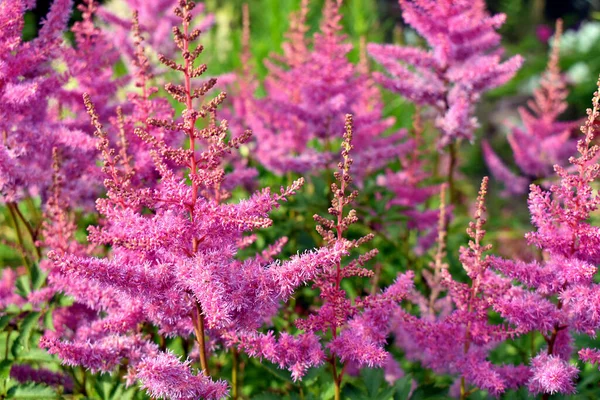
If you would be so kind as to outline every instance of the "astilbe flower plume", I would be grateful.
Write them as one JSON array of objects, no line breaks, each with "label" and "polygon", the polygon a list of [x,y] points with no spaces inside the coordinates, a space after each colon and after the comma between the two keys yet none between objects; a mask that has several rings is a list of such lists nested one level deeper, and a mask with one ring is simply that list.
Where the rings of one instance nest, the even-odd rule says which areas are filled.
[{"label": "astilbe flower plume", "polygon": [[376,74],[377,80],[387,88],[418,104],[432,106],[436,111],[436,124],[442,133],[438,143],[440,149],[461,138],[472,140],[477,121],[474,115],[475,104],[485,91],[500,86],[511,79],[522,63],[520,55],[501,62],[500,36],[496,31],[505,21],[505,14],[489,15],[482,0],[399,0],[405,22],[424,38],[429,46],[428,50],[405,46],[370,44],[368,48],[370,55],[385,68],[387,74]]},{"label": "astilbe flower plume", "polygon": [[51,174],[45,173],[51,169],[53,148],[58,147],[69,160],[64,172],[69,177],[67,190],[71,191],[71,198],[73,202],[89,195],[84,184],[74,177],[82,175],[90,158],[93,158],[93,141],[81,131],[70,127],[58,118],[50,107],[48,99],[60,91],[67,77],[53,69],[53,63],[62,58],[65,51],[62,41],[62,35],[66,27],[72,5],[72,0],[57,0],[53,2],[37,37],[25,43],[21,36],[24,25],[24,13],[33,7],[32,1],[3,1],[0,5],[0,60],[0,132],[3,138],[0,147],[0,198],[3,203],[12,203],[10,207],[16,207],[16,202],[24,198],[41,195],[43,200],[51,183]]},{"label": "astilbe flower plume", "polygon": [[156,139],[165,141],[173,146],[182,144],[182,139],[168,133],[167,128],[152,125],[148,123],[149,118],[165,120],[172,120],[174,113],[167,99],[153,95],[159,91],[155,84],[155,70],[146,53],[145,42],[139,24],[139,14],[135,10],[131,23],[131,36],[134,49],[129,72],[134,84],[135,88],[127,92],[127,103],[120,105],[117,111],[117,116],[109,118],[116,130],[112,135],[119,142],[119,160],[125,173],[130,175],[130,183],[134,185],[151,185],[156,182],[159,175],[155,167],[148,147],[142,139],[135,133],[135,129],[141,126]]},{"label": "astilbe flower plume", "polygon": [[[170,35],[173,28],[179,24],[179,20],[171,12],[177,5],[179,0],[160,0],[156,1],[138,0],[124,0],[120,1],[114,1],[110,4],[99,7],[98,16],[108,25],[104,29],[110,33],[111,39],[115,46],[123,52],[126,59],[135,60],[135,44],[131,42],[129,33],[133,28],[133,24],[130,18],[131,13],[136,12],[139,16],[140,24],[138,30],[144,35],[148,35],[148,49],[153,55],[162,54],[173,59],[177,54],[178,50],[173,42],[164,39]],[[204,32],[211,28],[214,22],[214,15],[205,12],[205,7],[203,3],[197,1],[196,6],[192,13],[195,26]]]},{"label": "astilbe flower plume", "polygon": [[[327,361],[331,367],[336,390],[336,399],[340,398],[340,390],[347,366],[366,367],[384,367],[390,363],[391,356],[385,349],[391,326],[391,314],[412,286],[412,273],[408,272],[397,277],[396,281],[383,291],[362,298],[350,299],[340,285],[343,279],[353,277],[369,277],[373,275],[372,271],[364,268],[365,263],[377,254],[377,250],[373,249],[344,265],[341,256],[348,256],[352,250],[373,239],[373,233],[352,241],[344,236],[349,226],[357,222],[358,218],[355,210],[345,211],[347,206],[357,198],[359,192],[348,189],[352,182],[350,167],[353,161],[350,156],[353,127],[352,115],[347,115],[342,145],[342,159],[335,174],[336,181],[331,187],[333,198],[329,210],[332,220],[317,215],[313,218],[319,223],[317,230],[324,239],[324,246],[316,251],[331,254],[328,259],[312,278],[323,303],[320,308],[306,318],[296,321],[296,326],[304,332],[294,339],[284,332],[278,339],[271,333],[237,338],[239,347],[251,355],[266,359],[291,370],[294,379],[300,379],[307,369]],[[298,354],[305,354],[307,359],[301,363],[297,360]]]},{"label": "astilbe flower plume", "polygon": [[69,377],[59,372],[50,371],[50,370],[42,368],[32,368],[30,365],[24,364],[12,365],[10,373],[11,378],[21,383],[34,382],[45,383],[45,384],[58,386],[60,385],[64,386],[65,390],[72,390],[73,383]]},{"label": "astilbe flower plume", "polygon": [[[251,49],[250,14],[248,3],[244,3],[242,9],[242,29],[240,58],[241,66],[238,72],[234,74],[230,74],[229,79],[225,79],[227,89],[230,94],[229,107],[223,110],[223,117],[228,120],[233,137],[241,135],[250,128],[249,120],[251,119],[254,96],[259,84],[258,80],[254,73]],[[233,166],[233,171],[228,176],[226,184],[230,188],[236,185],[241,185],[252,188],[258,172],[255,168],[249,167],[249,156],[242,156],[240,151],[227,156],[228,163]]]},{"label": "astilbe flower plume", "polygon": [[118,49],[112,44],[108,35],[95,24],[94,19],[98,9],[98,3],[94,0],[87,0],[77,6],[82,15],[82,20],[73,24],[71,31],[74,36],[74,46],[66,47],[62,54],[61,60],[64,64],[69,81],[57,94],[57,112],[69,126],[92,133],[82,99],[83,93],[87,93],[95,98],[102,105],[97,109],[102,122],[107,122],[109,116],[114,115],[116,104],[116,93],[119,87],[126,83],[124,79],[113,79],[113,69],[119,60],[120,56]]},{"label": "astilbe flower plume", "polygon": [[564,79],[560,74],[559,59],[560,41],[562,33],[562,20],[557,20],[552,49],[547,67],[541,78],[540,85],[533,93],[533,100],[528,102],[529,110],[523,107],[519,108],[519,113],[524,124],[523,128],[514,127],[508,138],[517,165],[521,171],[521,175],[514,175],[493,150],[486,140],[482,143],[485,160],[494,177],[503,182],[508,193],[521,194],[527,192],[528,184],[533,180],[549,178],[553,172],[553,166],[557,164],[564,165],[566,160],[576,151],[576,140],[572,139],[572,133],[578,122],[561,121],[557,119],[567,108],[566,98],[568,94]]},{"label": "astilbe flower plume", "polygon": [[482,243],[485,234],[484,203],[488,182],[487,176],[481,184],[474,221],[470,223],[467,232],[471,239],[468,246],[460,248],[460,260],[469,280],[466,284],[451,277],[447,264],[443,263],[445,231],[442,211],[439,226],[438,249],[431,271],[423,274],[431,290],[428,298],[418,293],[411,293],[408,298],[420,308],[420,318],[400,309],[395,313],[394,320],[397,345],[404,350],[407,358],[420,362],[437,373],[458,375],[455,394],[464,400],[471,392],[473,387],[485,390],[492,395],[498,395],[509,389],[518,387],[526,382],[529,375],[526,366],[496,365],[489,361],[490,352],[505,340],[516,335],[505,324],[495,325],[489,321],[490,306],[511,287],[511,282],[490,270],[490,257],[484,254],[492,248]]},{"label": "astilbe flower plume", "polygon": [[[183,75],[184,84],[165,84],[165,90],[185,107],[179,120],[167,120],[150,117],[136,129],[136,133],[148,145],[160,178],[159,183],[144,187],[131,184],[132,176],[121,161],[123,156],[110,146],[109,136],[102,124],[89,96],[85,95],[85,103],[98,139],[98,149],[102,155],[107,198],[97,199],[97,209],[104,217],[103,225],[89,228],[89,241],[97,245],[111,245],[110,257],[101,258],[56,251],[50,254],[57,272],[69,277],[73,287],[100,287],[115,304],[108,305],[86,299],[86,293],[68,293],[101,317],[78,328],[76,336],[70,335],[72,329],[44,335],[41,344],[70,365],[81,365],[95,371],[109,371],[127,358],[128,382],[138,380],[150,394],[174,399],[219,398],[227,393],[227,384],[210,380],[206,340],[207,332],[212,338],[226,337],[231,331],[251,333],[276,312],[280,301],[287,300],[296,287],[311,279],[325,266],[336,263],[344,249],[323,249],[297,256],[286,262],[273,262],[270,251],[242,261],[236,259],[237,250],[245,241],[245,233],[270,225],[269,212],[301,186],[302,179],[275,195],[266,188],[237,203],[225,202],[230,195],[223,187],[225,173],[222,164],[223,157],[250,137],[250,133],[227,140],[227,121],[217,122],[217,108],[225,99],[224,92],[195,106],[216,83],[213,78],[194,87],[193,79],[202,75],[207,68],[205,64],[194,66],[203,46],[192,47],[201,31],[189,28],[194,3],[182,0],[175,11],[184,28],[174,28],[175,41],[183,56],[183,65],[162,55],[162,63]],[[203,378],[190,371],[189,361],[181,361],[178,356],[161,351],[148,334],[145,327],[157,326],[159,335],[188,337],[194,335],[198,343]],[[172,136],[182,132],[189,142],[189,148],[170,146],[168,140],[153,135],[147,126],[163,128]]]},{"label": "astilbe flower plume", "polygon": [[[367,68],[353,64],[346,58],[352,47],[342,32],[340,8],[342,0],[325,0],[320,28],[309,43],[306,18],[310,1],[303,0],[299,11],[292,16],[283,56],[274,56],[266,63],[269,73],[265,81],[266,97],[255,101],[249,113],[247,120],[257,139],[256,157],[267,168],[277,173],[315,171],[327,165],[332,156],[330,148],[340,140],[339,133],[343,131],[343,114],[348,113],[354,114],[355,124],[354,133],[356,149],[354,156],[357,166],[355,175],[359,184],[365,175],[382,167],[392,159],[402,154],[403,147],[397,145],[404,132],[385,135],[386,130],[394,124],[393,118],[384,118],[382,114],[383,106],[379,92],[374,85]],[[313,145],[315,141],[319,143],[320,151]]]},{"label": "astilbe flower plume", "polygon": [[[581,130],[585,136],[577,142],[578,157],[570,157],[569,162],[573,165],[570,170],[558,165],[554,167],[559,180],[546,191],[535,185],[530,186],[529,205],[532,222],[536,229],[526,235],[528,243],[541,249],[544,253],[544,260],[529,263],[495,258],[491,260],[492,267],[522,284],[524,290],[510,291],[494,305],[495,309],[521,332],[537,331],[543,335],[547,345],[531,362],[531,378],[527,386],[532,393],[543,393],[545,398],[554,393],[573,393],[575,389],[574,382],[578,371],[577,367],[569,364],[573,349],[573,334],[580,333],[594,336],[600,326],[599,307],[600,286],[594,281],[600,259],[600,229],[589,224],[590,214],[600,207],[600,198],[591,185],[599,177],[600,166],[595,162],[599,147],[591,143],[597,135],[596,121],[600,115],[600,93],[596,91],[592,102],[593,107],[587,111],[588,117]],[[585,361],[597,362],[592,349],[580,350],[580,358]]]}]

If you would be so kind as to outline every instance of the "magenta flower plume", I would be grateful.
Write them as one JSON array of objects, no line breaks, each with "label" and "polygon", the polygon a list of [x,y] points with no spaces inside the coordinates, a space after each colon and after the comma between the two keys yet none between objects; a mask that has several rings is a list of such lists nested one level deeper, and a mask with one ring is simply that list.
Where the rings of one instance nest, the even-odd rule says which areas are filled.
[{"label": "magenta flower plume", "polygon": [[[305,21],[308,10],[308,1],[303,1],[299,12],[291,17],[290,30],[287,35],[289,41],[284,44],[282,57],[274,57],[266,63],[270,72],[265,81],[266,97],[253,102],[247,116],[247,122],[257,138],[256,156],[261,163],[276,173],[314,171],[329,164],[332,155],[329,150],[343,130],[343,115],[350,112],[354,117],[354,134],[356,149],[354,156],[357,166],[355,175],[359,181],[371,172],[379,169],[403,153],[398,143],[403,136],[403,131],[388,136],[383,134],[394,124],[393,119],[383,117],[383,106],[380,95],[371,78],[365,62],[360,66],[353,65],[346,57],[352,48],[342,33],[340,9],[342,0],[327,0],[324,5],[320,30],[314,34],[311,47],[306,36],[308,29]],[[324,151],[320,152],[310,143],[316,141]]]},{"label": "magenta flower plume", "polygon": [[[184,26],[173,30],[177,46],[183,54],[184,63],[180,64],[164,56],[159,57],[164,64],[183,75],[183,85],[168,83],[164,89],[185,108],[178,120],[161,118],[163,108],[152,108],[146,95],[142,94],[133,114],[127,118],[119,112],[118,130],[125,129],[127,121],[136,116],[146,116],[146,121],[133,122],[136,134],[149,149],[159,182],[144,182],[152,176],[134,182],[137,159],[130,157],[128,147],[112,148],[110,138],[89,95],[83,97],[98,141],[97,148],[102,156],[107,198],[97,199],[97,209],[104,217],[103,225],[89,228],[89,241],[97,245],[110,245],[111,251],[109,257],[99,258],[66,249],[51,252],[53,276],[61,275],[70,286],[61,289],[102,317],[81,320],[77,328],[46,333],[41,344],[70,365],[81,365],[96,371],[110,371],[127,358],[130,381],[138,380],[151,394],[174,399],[202,396],[221,398],[226,390],[224,383],[210,380],[206,337],[226,339],[235,334],[250,336],[277,312],[279,303],[288,299],[296,287],[314,278],[324,269],[337,264],[348,248],[340,245],[299,255],[285,262],[276,262],[272,259],[282,244],[278,242],[271,250],[242,261],[236,258],[238,247],[244,244],[247,233],[272,225],[268,213],[302,186],[302,179],[276,194],[265,188],[236,203],[225,201],[231,196],[225,187],[224,157],[250,138],[250,132],[227,139],[228,122],[217,120],[217,108],[225,99],[224,92],[196,106],[214,86],[216,81],[212,79],[195,86],[193,80],[204,73],[206,65],[194,65],[203,47],[190,47],[200,34],[199,30],[189,28],[194,3],[183,0],[175,11]],[[142,330],[145,325],[156,326],[159,335],[189,337],[193,335],[198,342],[202,376],[192,374],[187,362],[180,362],[176,356],[162,352]],[[276,353],[284,366],[301,365],[300,356]],[[172,139],[178,132],[189,141],[189,149],[171,144],[183,141]],[[81,288],[88,288],[91,295],[99,290],[107,294],[92,302]],[[145,60],[138,48],[139,77],[143,82]],[[207,120],[202,128],[196,127],[201,119]]]},{"label": "magenta flower plume", "polygon": [[[103,6],[98,9],[98,16],[107,24],[106,31],[110,32],[110,36],[115,46],[123,51],[125,56],[131,60],[135,59],[135,46],[130,39],[130,33],[133,28],[133,24],[129,17],[135,11],[139,16],[139,32],[147,37],[148,50],[154,54],[162,54],[170,58],[176,57],[178,50],[176,46],[171,40],[165,40],[171,33],[173,28],[179,24],[178,18],[172,14],[172,10],[178,5],[178,0],[161,0],[157,1],[135,0],[125,0],[128,11],[125,18],[121,15],[111,11],[109,7]],[[211,28],[214,22],[214,16],[205,12],[205,5],[197,1],[196,7],[192,12],[195,26],[203,32]]]},{"label": "magenta flower plume", "polygon": [[31,382],[36,382],[43,383],[54,386],[58,386],[62,385],[66,390],[72,390],[73,386],[73,383],[70,377],[59,372],[52,371],[42,368],[33,369],[30,365],[24,364],[12,365],[10,372],[10,377],[22,383]]},{"label": "magenta flower plume", "polygon": [[48,100],[60,92],[66,77],[56,71],[52,64],[63,58],[66,49],[62,44],[62,36],[68,21],[72,4],[72,0],[57,0],[53,2],[38,36],[29,42],[22,42],[21,33],[24,25],[24,13],[32,7],[31,1],[4,1],[0,6],[0,60],[0,130],[4,134],[0,149],[0,197],[3,203],[15,203],[24,198],[41,195],[44,200],[51,183],[51,174],[46,173],[52,166],[52,148],[57,147],[70,160],[64,167],[69,178],[66,190],[70,191],[72,202],[76,203],[80,199],[90,197],[89,185],[74,177],[85,175],[89,159],[94,158],[93,141],[84,133],[65,124],[55,113]]},{"label": "magenta flower plume", "polygon": [[509,169],[494,152],[489,144],[484,141],[483,146],[484,158],[493,176],[506,185],[506,193],[521,194],[526,192],[529,181],[542,178],[547,178],[552,175],[554,164],[564,165],[566,160],[576,151],[576,141],[572,139],[572,133],[578,122],[565,122],[557,120],[567,107],[566,98],[568,94],[559,67],[559,57],[560,41],[562,33],[562,21],[558,20],[552,46],[552,50],[546,70],[542,75],[540,86],[533,92],[533,100],[528,102],[529,110],[523,107],[519,109],[524,128],[512,128],[512,132],[508,137],[509,143],[513,151],[515,161],[523,176],[518,176],[513,173]]},{"label": "magenta flower plume", "polygon": [[154,398],[169,398],[175,400],[218,399],[224,398],[227,394],[227,386],[225,382],[221,381],[217,383],[211,382],[209,378],[201,374],[196,375],[190,374],[190,362],[188,361],[182,363],[176,355],[166,352],[153,357],[144,358],[138,365],[138,370],[137,377],[143,382],[142,385]]},{"label": "magenta flower plume", "polygon": [[382,367],[390,369],[390,377],[401,375],[401,371],[391,370],[398,365],[390,361],[391,355],[385,350],[392,323],[391,317],[401,301],[411,289],[413,274],[409,272],[398,277],[395,283],[382,292],[351,301],[340,285],[343,279],[354,276],[363,277],[373,276],[373,272],[364,268],[365,263],[377,254],[376,248],[343,265],[343,258],[349,255],[352,249],[358,247],[372,239],[372,234],[353,240],[346,239],[343,234],[358,218],[354,209],[346,213],[345,208],[358,196],[357,192],[348,193],[348,187],[353,182],[349,172],[352,161],[350,156],[353,127],[352,115],[347,115],[342,145],[342,159],[335,174],[336,182],[332,185],[333,199],[329,212],[334,218],[330,220],[317,215],[313,216],[320,225],[316,228],[326,243],[320,248],[305,255],[303,268],[295,269],[296,259],[290,260],[286,267],[274,271],[281,287],[281,300],[287,300],[299,284],[309,279],[319,291],[323,303],[321,307],[305,319],[296,320],[296,326],[304,332],[294,336],[284,332],[278,335],[271,331],[265,333],[237,331],[229,331],[227,342],[253,357],[265,359],[291,371],[293,380],[300,380],[310,368],[329,362],[332,366],[333,378],[338,399],[347,366],[356,367]]},{"label": "magenta flower plume", "polygon": [[532,359],[532,375],[528,384],[529,391],[534,394],[541,393],[547,393],[551,394],[560,393],[570,394],[575,392],[573,381],[577,376],[578,370],[576,366],[571,365],[566,361],[560,357],[546,354],[541,354]]},{"label": "magenta flower plume", "polygon": [[[296,326],[305,332],[293,339],[283,333],[276,341],[272,333],[258,336],[239,338],[240,347],[251,355],[267,359],[291,370],[294,379],[301,378],[309,367],[316,366],[326,361],[330,363],[338,399],[345,372],[345,364],[360,367],[383,367],[389,364],[390,354],[384,349],[391,330],[391,317],[401,301],[411,289],[413,274],[409,272],[398,277],[395,283],[382,292],[351,301],[341,286],[342,279],[353,277],[370,277],[374,273],[363,266],[378,253],[375,248],[344,265],[341,260],[354,249],[373,239],[372,234],[351,241],[343,236],[349,226],[359,220],[355,210],[345,211],[346,207],[357,197],[358,192],[347,193],[352,181],[350,173],[353,130],[353,117],[347,114],[342,145],[342,159],[335,174],[336,183],[332,184],[333,199],[329,210],[332,220],[317,215],[313,217],[319,224],[317,230],[325,242],[324,246],[315,251],[322,259],[327,254],[333,255],[326,258],[327,263],[320,262],[321,266],[311,278],[319,292],[322,303],[321,307],[305,319],[296,320]],[[298,355],[305,355],[299,361]]]},{"label": "magenta flower plume", "polygon": [[512,78],[523,62],[519,55],[501,62],[500,35],[495,32],[505,21],[505,14],[491,16],[486,12],[484,0],[441,0],[437,1],[423,0],[400,0],[404,20],[426,40],[429,50],[391,45],[370,44],[368,49],[371,56],[384,67],[387,73],[375,75],[379,82],[389,89],[418,104],[429,105],[436,109],[436,124],[442,133],[438,145],[439,149],[460,138],[472,140],[477,121],[474,115],[474,105],[485,91],[502,85]]},{"label": "magenta flower plume", "polygon": [[[577,148],[580,155],[569,159],[572,166],[571,172],[558,165],[554,167],[560,181],[545,191],[533,184],[529,196],[529,207],[535,231],[528,233],[526,237],[529,243],[538,247],[547,254],[542,262],[527,263],[492,258],[492,267],[510,278],[522,283],[523,289],[515,288],[495,304],[494,308],[521,332],[538,331],[544,336],[547,346],[532,362],[532,376],[528,384],[531,393],[542,393],[546,396],[555,393],[572,393],[578,368],[569,364],[572,353],[572,334],[583,333],[594,336],[600,325],[598,310],[599,286],[594,281],[600,256],[598,249],[600,235],[599,228],[589,224],[590,214],[599,208],[600,199],[591,186],[599,174],[595,159],[599,146],[591,144],[597,134],[596,121],[600,113],[600,94],[595,91],[592,109],[588,109],[588,118],[581,130],[586,136],[578,141]],[[596,362],[594,350],[585,349],[579,352],[583,361]]]},{"label": "magenta flower plume", "polygon": [[[479,194],[475,216],[475,221],[470,223],[467,231],[471,239],[468,247],[461,247],[460,260],[471,282],[465,283],[454,280],[448,270],[448,266],[441,261],[444,255],[444,239],[443,206],[439,225],[438,250],[431,272],[424,275],[431,290],[429,300],[419,293],[409,294],[409,299],[417,304],[421,310],[420,318],[399,310],[394,317],[395,331],[398,345],[405,350],[408,358],[420,361],[438,373],[458,375],[461,399],[471,393],[470,385],[484,390],[493,395],[498,395],[511,388],[516,388],[526,383],[529,376],[527,366],[495,365],[489,361],[489,351],[514,334],[506,326],[490,324],[488,317],[490,306],[511,287],[510,281],[497,275],[490,270],[490,257],[485,254],[492,246],[481,244],[485,234],[484,225],[484,197],[487,191],[488,178],[484,178]],[[441,297],[442,292],[446,292],[445,299],[451,301],[450,308]]]}]

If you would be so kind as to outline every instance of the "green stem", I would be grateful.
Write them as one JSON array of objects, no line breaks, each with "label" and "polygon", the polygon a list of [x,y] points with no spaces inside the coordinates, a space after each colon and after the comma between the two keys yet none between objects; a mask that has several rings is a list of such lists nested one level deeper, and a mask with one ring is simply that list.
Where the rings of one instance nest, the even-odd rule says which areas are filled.
[{"label": "green stem", "polygon": [[12,206],[15,213],[19,218],[26,229],[32,241],[33,246],[36,252],[38,259],[41,259],[41,250],[36,244],[37,239],[37,235],[29,223],[21,212],[16,203],[10,203]]},{"label": "green stem", "polygon": [[17,238],[18,245],[20,254],[22,258],[23,262],[27,269],[30,275],[31,267],[27,259],[26,252],[22,235],[19,226],[18,220],[14,210],[10,202],[7,206],[15,231]]},{"label": "green stem", "polygon": [[457,153],[459,144],[457,140],[449,145],[449,152],[450,160],[449,164],[447,180],[449,189],[450,199],[451,204],[455,204],[456,198],[454,175],[457,163]]},{"label": "green stem", "polygon": [[238,382],[239,357],[239,355],[236,349],[232,347],[232,358],[233,362],[232,369],[232,398],[233,400],[237,400],[239,395]]}]

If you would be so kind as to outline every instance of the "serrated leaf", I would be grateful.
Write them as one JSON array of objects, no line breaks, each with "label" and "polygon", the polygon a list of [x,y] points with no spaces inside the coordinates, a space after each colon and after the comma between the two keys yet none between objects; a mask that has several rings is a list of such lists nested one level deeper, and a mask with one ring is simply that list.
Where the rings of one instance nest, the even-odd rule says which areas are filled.
[{"label": "serrated leaf", "polygon": [[123,385],[117,384],[115,384],[109,393],[109,399],[112,400],[119,400],[123,398],[123,389],[124,389]]},{"label": "serrated leaf", "polygon": [[32,400],[41,400],[58,399],[59,397],[57,393],[50,387],[39,384],[33,383],[26,384],[21,384],[14,386],[8,390],[6,398],[9,399]]},{"label": "serrated leaf", "polygon": [[21,312],[21,308],[13,304],[9,304],[11,305],[7,305],[3,310],[6,314],[18,314]]},{"label": "serrated leaf", "polygon": [[333,398],[335,393],[335,386],[333,382],[329,382],[322,386],[321,389],[320,394],[320,398],[329,399]]},{"label": "serrated leaf", "polygon": [[74,301],[71,297],[60,294],[57,295],[58,299],[57,300],[58,306],[63,307],[67,307],[73,305]]},{"label": "serrated leaf", "polygon": [[362,391],[358,388],[354,386],[347,386],[349,385],[345,386],[342,392],[342,398],[350,400],[365,400],[365,397],[364,390]]},{"label": "serrated leaf", "polygon": [[24,318],[19,327],[19,334],[13,344],[11,348],[11,353],[16,359],[23,350],[29,351],[29,342],[33,329],[36,325],[39,318],[41,314],[40,312],[31,312]]},{"label": "serrated leaf", "polygon": [[94,384],[94,389],[99,396],[103,400],[109,400],[113,382],[110,375],[106,374],[102,374],[95,379]]},{"label": "serrated leaf", "polygon": [[386,387],[388,388],[384,388],[384,390],[379,392],[377,395],[377,399],[384,400],[390,400],[394,399],[394,395],[396,394],[396,388],[394,387]]}]

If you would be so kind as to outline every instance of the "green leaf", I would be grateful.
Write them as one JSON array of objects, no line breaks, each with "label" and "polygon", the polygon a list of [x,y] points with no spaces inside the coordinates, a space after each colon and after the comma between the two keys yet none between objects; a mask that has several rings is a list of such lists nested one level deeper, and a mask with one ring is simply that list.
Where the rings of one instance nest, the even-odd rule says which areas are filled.
[{"label": "green leaf", "polygon": [[21,308],[13,304],[9,304],[11,305],[7,305],[3,310],[4,313],[9,314],[18,314],[21,312]]},{"label": "green leaf", "polygon": [[26,400],[24,399],[36,400],[59,399],[58,394],[50,387],[39,384],[31,383],[14,386],[8,390],[6,398],[9,399],[19,399]]},{"label": "green leaf", "polygon": [[55,331],[55,328],[53,322],[53,308],[51,308],[44,314],[43,319],[44,328],[48,330]]},{"label": "green leaf", "polygon": [[394,400],[403,400],[408,399],[412,388],[412,375],[407,375],[402,378],[396,381],[394,387],[395,391],[394,396]]},{"label": "green leaf", "polygon": [[51,355],[46,351],[37,347],[33,347],[27,352],[20,354],[19,361],[28,362],[33,362],[42,363],[53,362],[58,363],[59,361],[57,358]]},{"label": "green leaf", "polygon": [[343,399],[354,400],[363,400],[366,398],[364,392],[364,390],[361,390],[355,386],[347,385],[343,387],[342,393],[342,397]]},{"label": "green leaf", "polygon": [[17,294],[26,299],[31,292],[31,283],[29,277],[25,275],[23,275],[18,278],[15,285],[17,289],[16,292]]},{"label": "green leaf", "polygon": [[396,394],[396,388],[394,387],[386,387],[388,388],[384,388],[384,390],[379,392],[377,395],[377,399],[386,400],[390,400],[394,399],[394,395]]},{"label": "green leaf", "polygon": [[0,362],[0,380],[2,380],[7,379],[10,375],[10,371],[12,366],[13,360],[7,360],[7,359]]},{"label": "green leaf", "polygon": [[282,396],[271,393],[266,392],[268,393],[262,393],[252,397],[251,399],[254,400],[278,400],[282,398],[280,397]]},{"label": "green leaf", "polygon": [[66,307],[71,306],[74,302],[74,301],[71,297],[63,295],[59,293],[59,294],[56,295],[57,299],[57,302],[58,306],[62,307]]},{"label": "green leaf", "polygon": [[45,281],[47,276],[47,274],[45,271],[41,270],[37,264],[34,264],[31,269],[31,281],[33,289],[33,290],[37,290],[41,288]]},{"label": "green leaf", "polygon": [[368,396],[372,399],[376,399],[380,388],[384,385],[384,375],[382,369],[377,369],[365,368],[361,370],[361,376],[364,383],[366,387]]},{"label": "green leaf", "polygon": [[94,389],[99,396],[103,400],[108,400],[111,398],[111,394],[113,387],[113,385],[118,386],[109,374],[102,374],[95,379],[94,384]]},{"label": "green leaf", "polygon": [[109,397],[107,397],[111,400],[118,400],[123,399],[123,389],[124,389],[123,385],[116,383],[112,388],[109,393]]},{"label": "green leaf", "polygon": [[9,323],[12,318],[13,317],[9,315],[5,315],[1,317],[0,318],[0,331],[5,329],[6,327]]},{"label": "green leaf", "polygon": [[324,375],[330,376],[329,375],[330,373],[325,366],[322,366],[318,368],[312,368],[308,370],[306,374],[302,377],[302,381],[303,386],[311,385],[315,383],[317,379],[318,379]]},{"label": "green leaf", "polygon": [[266,362],[259,362],[254,360],[256,359],[252,359],[254,364],[259,366],[260,367],[265,369],[269,372],[274,376],[286,382],[293,383],[293,382],[289,373],[289,372],[279,369],[274,365],[270,363]]},{"label": "green leaf", "polygon": [[19,330],[19,334],[12,346],[11,351],[12,354],[16,359],[20,353],[24,350],[29,351],[29,341],[33,330],[41,314],[40,312],[32,312],[25,317],[20,325]]}]

